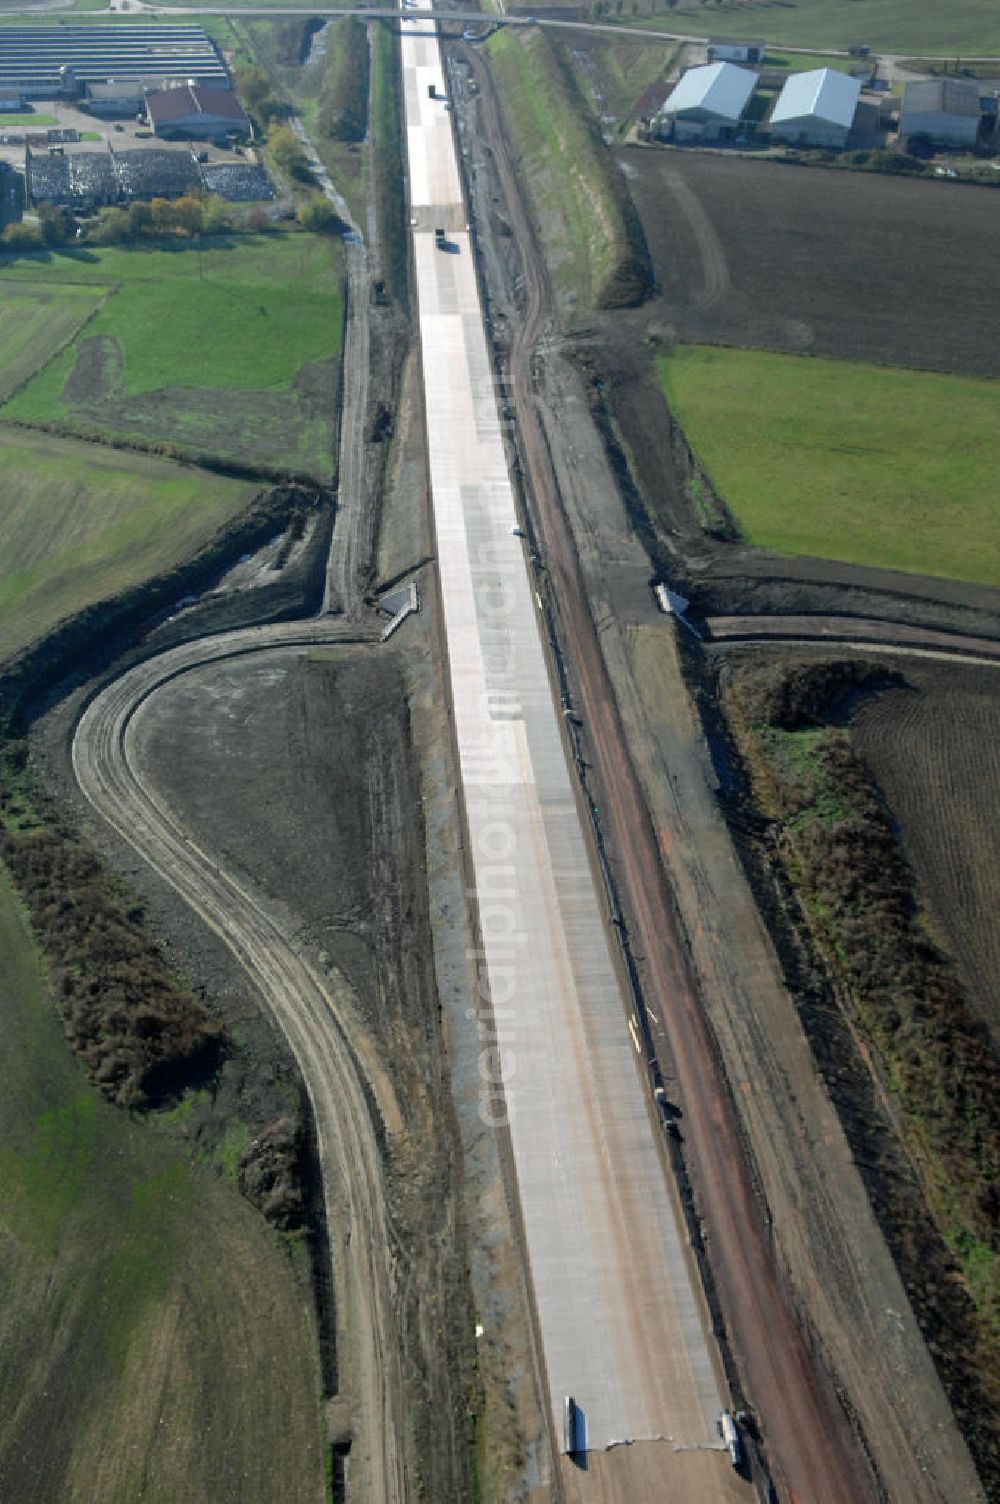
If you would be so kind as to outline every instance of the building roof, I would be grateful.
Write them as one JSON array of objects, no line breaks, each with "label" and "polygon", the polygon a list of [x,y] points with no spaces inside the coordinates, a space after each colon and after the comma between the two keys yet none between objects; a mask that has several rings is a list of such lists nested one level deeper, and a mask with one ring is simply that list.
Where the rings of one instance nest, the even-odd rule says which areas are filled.
[{"label": "building roof", "polygon": [[904,88],[903,111],[932,112],[956,116],[977,116],[981,114],[978,85],[950,78],[906,83]]},{"label": "building roof", "polygon": [[853,122],[861,87],[859,79],[830,68],[823,68],[791,75],[785,82],[772,114],[771,125],[804,118],[814,119],[849,128]]},{"label": "building roof", "polygon": [[155,125],[162,125],[194,116],[206,115],[230,119],[235,123],[243,126],[247,125],[247,117],[231,90],[204,88],[194,85],[185,85],[177,88],[147,94],[146,101],[150,121]]},{"label": "building roof", "polygon": [[663,113],[671,115],[689,111],[699,111],[734,122],[739,119],[749,99],[757,80],[757,74],[730,62],[719,62],[689,69],[681,79],[663,106]]},{"label": "building roof", "polygon": [[82,82],[144,76],[201,77],[217,79],[222,87],[228,83],[228,69],[214,42],[197,26],[131,22],[126,24],[78,26],[4,27],[0,33],[0,79],[5,85],[21,83],[34,87],[60,87],[60,68],[71,69],[75,78]]},{"label": "building roof", "polygon": [[103,100],[115,100],[125,97],[141,99],[143,92],[143,81],[139,79],[124,79],[88,83],[86,89],[87,96],[92,99]]}]

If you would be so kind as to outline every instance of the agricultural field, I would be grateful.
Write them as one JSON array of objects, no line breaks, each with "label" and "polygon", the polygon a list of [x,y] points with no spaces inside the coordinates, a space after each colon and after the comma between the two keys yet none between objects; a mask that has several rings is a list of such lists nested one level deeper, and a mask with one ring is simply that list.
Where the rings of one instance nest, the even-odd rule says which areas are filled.
[{"label": "agricultural field", "polygon": [[1000,586],[1000,526],[993,486],[1000,457],[1000,386],[990,381],[758,352],[683,346],[660,358],[658,368],[664,394],[704,470],[749,542],[774,550]]},{"label": "agricultural field", "polygon": [[1000,200],[988,190],[941,181],[909,180],[679,150],[621,148],[617,152],[642,219],[662,298],[646,309],[645,331],[682,341],[768,348],[1000,377],[1000,304],[989,294],[1000,252]]},{"label": "agricultural field", "polygon": [[177,247],[92,248],[0,263],[0,309],[22,284],[66,288],[71,299],[86,293],[107,298],[84,332],[0,409],[0,420],[53,424],[80,434],[106,434],[170,445],[180,454],[207,454],[268,468],[331,478],[343,316],[338,244],[326,238],[290,232],[183,243]]},{"label": "agricultural field", "polygon": [[786,0],[777,8],[772,0],[729,0],[712,7],[710,18],[700,0],[680,0],[669,7],[660,0],[634,0],[627,5],[618,0],[598,0],[591,10],[605,18],[621,18],[628,24],[702,36],[710,29],[712,36],[763,37],[772,45],[841,50],[862,42],[876,51],[952,56],[1000,55],[1000,15],[992,0],[954,0],[946,6],[912,3],[908,0],[869,0],[861,7],[852,0]]},{"label": "agricultural field", "polygon": [[320,1382],[311,1314],[277,1234],[231,1189],[185,1159],[171,1141],[111,1107],[90,1087],[66,1046],[31,936],[6,877],[0,868],[0,1020],[4,1037],[5,1088],[0,1101],[0,1161],[5,1189],[0,1214],[0,1257],[4,1270],[4,1299],[0,1308],[0,1496],[24,1504],[78,1504],[95,1499],[235,1499],[270,1504],[279,1477],[283,1498],[312,1502],[324,1491]]},{"label": "agricultural field", "polygon": [[98,288],[21,284],[5,289],[0,299],[0,402],[6,399],[44,364],[66,345],[99,307],[106,293]]},{"label": "agricultural field", "polygon": [[936,936],[955,963],[972,1007],[991,1031],[995,1047],[1000,1049],[1000,1002],[995,981],[1000,972],[1000,830],[1000,675],[997,671],[958,669],[953,665],[908,664],[905,688],[893,688],[863,702],[851,721],[852,740],[880,786],[896,822]]},{"label": "agricultural field", "polygon": [[196,554],[223,525],[246,506],[256,487],[162,459],[0,426],[0,662],[83,607],[168,570]]}]

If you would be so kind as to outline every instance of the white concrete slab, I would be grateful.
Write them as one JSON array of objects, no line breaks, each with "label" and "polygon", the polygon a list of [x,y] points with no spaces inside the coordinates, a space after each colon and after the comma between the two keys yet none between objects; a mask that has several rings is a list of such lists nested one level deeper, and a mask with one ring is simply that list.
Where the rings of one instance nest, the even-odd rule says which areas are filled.
[{"label": "white concrete slab", "polygon": [[[588,1448],[662,1436],[684,1446],[718,1446],[715,1421],[721,1407],[716,1361],[677,1210],[654,1137],[562,742],[560,713],[553,700],[524,544],[512,534],[516,518],[468,234],[450,233],[451,251],[436,247],[432,232],[414,233],[431,485],[454,712],[483,942],[479,990],[492,1001],[498,1040],[482,999],[469,999],[483,1026],[484,1113],[509,1123],[556,1436],[561,1436],[563,1397],[572,1393],[584,1417]],[[427,80],[443,88],[436,40],[422,34],[402,36],[412,208],[461,198],[449,113],[427,96]],[[502,1075],[506,1104],[489,1095],[492,1077]]]}]

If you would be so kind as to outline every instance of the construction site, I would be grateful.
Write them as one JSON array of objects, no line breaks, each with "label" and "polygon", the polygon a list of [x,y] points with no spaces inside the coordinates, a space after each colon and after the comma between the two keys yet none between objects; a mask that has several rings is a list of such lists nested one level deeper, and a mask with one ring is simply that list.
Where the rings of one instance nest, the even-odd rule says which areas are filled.
[{"label": "construction site", "polygon": [[[994,401],[996,313],[971,309],[996,244],[983,190],[867,179],[640,142],[633,126],[650,86],[681,69],[684,46],[650,60],[592,29],[553,39],[530,17],[504,29],[402,11],[392,18],[243,21],[213,33],[212,57],[253,46],[336,227],[307,252],[272,225],[260,253],[308,271],[310,293],[339,278],[336,357],[306,339],[287,403],[246,448],[157,449],[156,416],[184,387],[146,385],[143,424],[100,437],[97,399],[65,419],[82,374],[104,361],[109,405],[129,381],[129,346],[80,315],[38,370],[18,369],[0,434],[126,453],[245,486],[225,523],[162,570],[58,612],[1,659],[3,860],[90,1091],[193,1168],[157,1169],[166,1204],[203,1206],[196,1247],[175,1230],[130,1274],[140,1191],[128,1191],[128,1252],[109,1257],[109,1291],[130,1291],[141,1321],[113,1332],[80,1305],[78,1333],[101,1333],[86,1360],[83,1338],[51,1330],[28,1250],[58,1289],[73,1275],[39,1191],[40,1128],[0,1126],[0,1150],[27,1188],[0,1233],[18,1277],[0,1332],[27,1373],[22,1404],[0,1380],[0,1495],[32,1504],[97,1497],[562,1504],[981,1504],[1000,1490],[1000,1401],[984,1268],[992,1256],[995,1032],[991,914],[1000,865],[988,812],[1000,809],[996,740],[1000,589],[972,564],[965,578],[880,559],[870,543],[823,556],[759,541],[700,441],[696,358],[816,356],[975,382],[966,403]],[[61,961],[46,938],[69,882],[92,869],[129,914],[128,976],[162,965],[180,999],[133,1030],[127,1003],[82,1023],[73,988],[111,989],[126,960]],[[908,223],[939,300],[910,334],[900,329],[908,251],[878,287],[892,218]],[[548,78],[571,180],[554,189],[550,138],[511,78]],[[823,202],[869,236],[816,290]],[[970,245],[961,266],[941,229],[937,193],[951,194]],[[285,377],[225,393],[248,426]],[[332,440],[310,452],[309,437],[321,403],[337,407]],[[0,300],[43,294],[0,264]],[[266,295],[252,294],[264,341],[281,342]],[[609,146],[615,87],[633,115]],[[56,418],[38,418],[63,365]],[[46,1335],[28,1365],[28,1312]],[[766,207],[745,231],[741,193]],[[782,187],[801,176],[801,215]]]}]

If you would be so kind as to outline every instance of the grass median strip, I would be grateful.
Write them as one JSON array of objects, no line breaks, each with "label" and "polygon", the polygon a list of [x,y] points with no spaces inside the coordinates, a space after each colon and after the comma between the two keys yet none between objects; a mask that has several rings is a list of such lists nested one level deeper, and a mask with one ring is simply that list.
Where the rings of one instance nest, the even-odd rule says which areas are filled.
[{"label": "grass median strip", "polygon": [[1000,385],[996,381],[789,355],[694,346],[677,348],[659,360],[661,386],[696,455],[749,542],[778,551],[995,585],[1000,584],[1000,525],[995,499],[995,478],[1000,460]]}]

